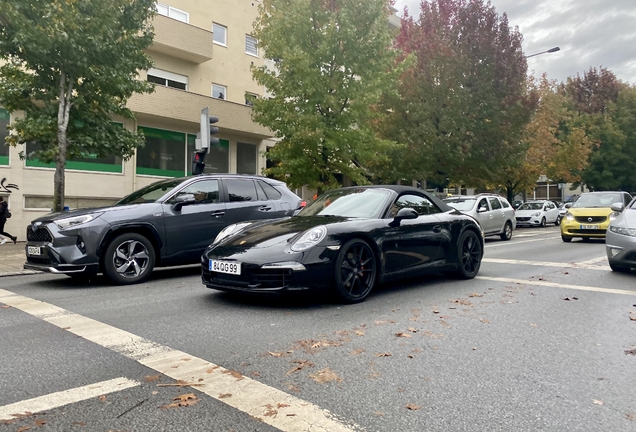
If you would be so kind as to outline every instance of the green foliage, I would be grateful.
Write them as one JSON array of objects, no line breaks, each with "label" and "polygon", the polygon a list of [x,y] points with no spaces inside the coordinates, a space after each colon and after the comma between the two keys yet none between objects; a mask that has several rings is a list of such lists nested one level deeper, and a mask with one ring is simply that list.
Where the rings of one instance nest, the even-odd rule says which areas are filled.
[{"label": "green foliage", "polygon": [[402,75],[398,98],[384,98],[383,106],[393,114],[380,126],[388,138],[404,144],[396,156],[399,163],[386,177],[429,179],[435,182],[443,182],[449,177],[451,183],[484,186],[497,181],[495,174],[504,167],[514,163],[522,156],[525,149],[520,138],[533,110],[533,101],[527,98],[525,85],[527,65],[521,49],[522,37],[517,29],[510,28],[506,16],[498,16],[493,7],[481,0],[422,0],[419,18],[405,17],[396,45],[404,52],[417,58],[414,65]]},{"label": "green foliage", "polygon": [[152,91],[150,84],[137,80],[137,71],[149,68],[153,64],[143,51],[152,43],[153,35],[150,20],[154,14],[154,0],[0,0],[0,58],[6,62],[0,69],[0,105],[13,112],[24,111],[24,116],[14,121],[10,127],[14,133],[7,138],[7,144],[14,146],[28,142],[38,143],[41,150],[26,156],[37,158],[45,162],[56,162],[55,207],[63,206],[63,173],[67,157],[80,157],[88,152],[99,157],[115,154],[127,158],[134,154],[135,148],[143,144],[143,136],[112,123],[112,117],[132,118],[133,114],[126,106],[126,101],[133,93]]},{"label": "green foliage", "polygon": [[261,67],[252,70],[255,80],[271,92],[272,97],[254,100],[253,117],[255,121],[272,129],[280,140],[267,156],[277,163],[268,173],[286,181],[292,187],[308,186],[320,190],[338,186],[337,175],[344,174],[357,183],[366,183],[364,165],[379,154],[381,146],[391,146],[377,138],[370,126],[380,114],[372,109],[383,93],[389,91],[397,76],[394,67],[395,52],[391,49],[391,33],[388,26],[388,0],[264,0],[255,27],[254,35],[267,58],[275,60],[275,68]]}]

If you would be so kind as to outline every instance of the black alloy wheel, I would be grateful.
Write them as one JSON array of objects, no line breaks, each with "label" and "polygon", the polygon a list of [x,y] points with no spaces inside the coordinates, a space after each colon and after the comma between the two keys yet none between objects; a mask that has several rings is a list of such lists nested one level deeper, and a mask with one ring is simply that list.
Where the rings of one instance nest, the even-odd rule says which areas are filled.
[{"label": "black alloy wheel", "polygon": [[376,258],[371,248],[366,242],[359,239],[352,239],[341,247],[335,263],[335,281],[336,293],[339,299],[346,303],[355,303],[363,301],[374,287],[377,272],[376,265]]},{"label": "black alloy wheel", "polygon": [[458,242],[458,262],[457,275],[463,279],[472,279],[478,274],[483,254],[483,250],[482,245],[476,233],[471,230],[467,230],[462,233]]},{"label": "black alloy wheel", "polygon": [[543,217],[540,224],[540,227],[545,227],[546,225],[546,221],[545,217]]},{"label": "black alloy wheel", "polygon": [[104,260],[104,272],[114,283],[122,285],[132,284],[141,282],[148,278],[154,267],[155,263],[155,252],[153,246],[147,238],[137,233],[124,233],[111,241],[105,253]]},{"label": "black alloy wheel", "polygon": [[500,238],[505,241],[507,241],[511,239],[512,237],[512,225],[510,222],[506,222],[503,233],[501,235],[500,233]]}]

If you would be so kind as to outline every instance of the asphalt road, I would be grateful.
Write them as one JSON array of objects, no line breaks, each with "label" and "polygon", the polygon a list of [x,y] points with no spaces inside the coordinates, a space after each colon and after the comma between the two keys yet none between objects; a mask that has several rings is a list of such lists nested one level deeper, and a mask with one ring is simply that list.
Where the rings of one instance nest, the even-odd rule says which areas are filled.
[{"label": "asphalt road", "polygon": [[208,290],[201,284],[197,268],[157,271],[148,283],[127,287],[108,286],[102,278],[87,285],[63,276],[43,275],[0,278],[0,383],[0,431],[36,430],[49,431],[205,431],[336,430],[395,431],[636,431],[636,274],[617,274],[608,270],[603,241],[562,243],[556,227],[515,230],[512,241],[487,240],[485,258],[478,278],[469,282],[434,276],[378,288],[363,304],[343,306],[317,298],[245,298]]}]

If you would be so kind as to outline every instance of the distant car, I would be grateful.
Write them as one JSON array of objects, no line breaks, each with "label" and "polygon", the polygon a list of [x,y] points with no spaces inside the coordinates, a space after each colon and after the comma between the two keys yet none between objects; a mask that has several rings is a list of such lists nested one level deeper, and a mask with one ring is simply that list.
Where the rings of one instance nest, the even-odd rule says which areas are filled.
[{"label": "distant car", "polygon": [[572,205],[572,202],[568,202],[566,203],[562,203],[558,206],[559,210],[559,223],[560,225],[560,221],[564,218],[567,211]]},{"label": "distant car", "polygon": [[632,200],[632,202],[626,206],[622,203],[618,202],[610,207],[613,212],[606,234],[606,251],[610,267],[613,271],[620,272],[629,272],[631,268],[636,267],[636,200]]},{"label": "distant car", "polygon": [[548,224],[552,224],[559,225],[560,222],[559,211],[555,203],[551,201],[543,200],[536,200],[534,201],[528,201],[517,208],[515,216],[517,226],[533,226],[544,227]]},{"label": "distant car", "polygon": [[454,208],[477,219],[481,226],[486,236],[490,236],[499,235],[502,240],[511,240],[515,223],[515,212],[512,207],[505,198],[495,194],[479,194],[472,196],[455,196],[444,199],[445,203]]},{"label": "distant car", "polygon": [[306,290],[315,290],[327,294],[335,294],[342,302],[351,303],[363,301],[377,283],[431,272],[452,271],[460,278],[473,279],[480,269],[484,243],[482,231],[475,219],[457,211],[429,193],[412,187],[394,186],[367,186],[336,189],[323,194],[293,217],[280,220],[235,224],[224,229],[204,254],[201,260],[203,284],[212,289],[248,293],[282,293]]},{"label": "distant car", "polygon": [[137,190],[110,207],[68,211],[50,214],[34,220],[27,228],[26,262],[24,268],[83,277],[102,272],[116,284],[132,284],[145,280],[155,267],[198,263],[204,250],[227,225],[247,220],[280,218],[291,215],[302,203],[301,199],[289,190],[283,182],[258,176],[215,174],[163,180]]},{"label": "distant car", "polygon": [[611,208],[612,204],[620,203],[625,207],[631,202],[632,197],[629,193],[620,191],[604,191],[602,192],[590,192],[581,194],[579,198],[572,205],[567,211],[564,218],[561,223],[561,237],[564,242],[571,242],[572,238],[580,237],[585,241],[589,241],[593,238],[604,238],[612,216],[614,212]]},{"label": "distant car", "polygon": [[520,200],[513,200],[511,204],[512,208],[515,210],[524,203]]}]

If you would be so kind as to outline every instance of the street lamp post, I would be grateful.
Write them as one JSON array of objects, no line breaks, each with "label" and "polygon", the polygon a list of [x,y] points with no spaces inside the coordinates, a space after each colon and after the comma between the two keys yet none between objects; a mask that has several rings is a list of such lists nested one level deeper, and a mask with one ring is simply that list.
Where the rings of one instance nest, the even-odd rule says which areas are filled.
[{"label": "street lamp post", "polygon": [[524,57],[528,58],[543,54],[547,53],[551,53],[555,52],[560,51],[560,48],[558,47],[554,47],[550,49],[542,52],[541,52],[526,56]]}]

